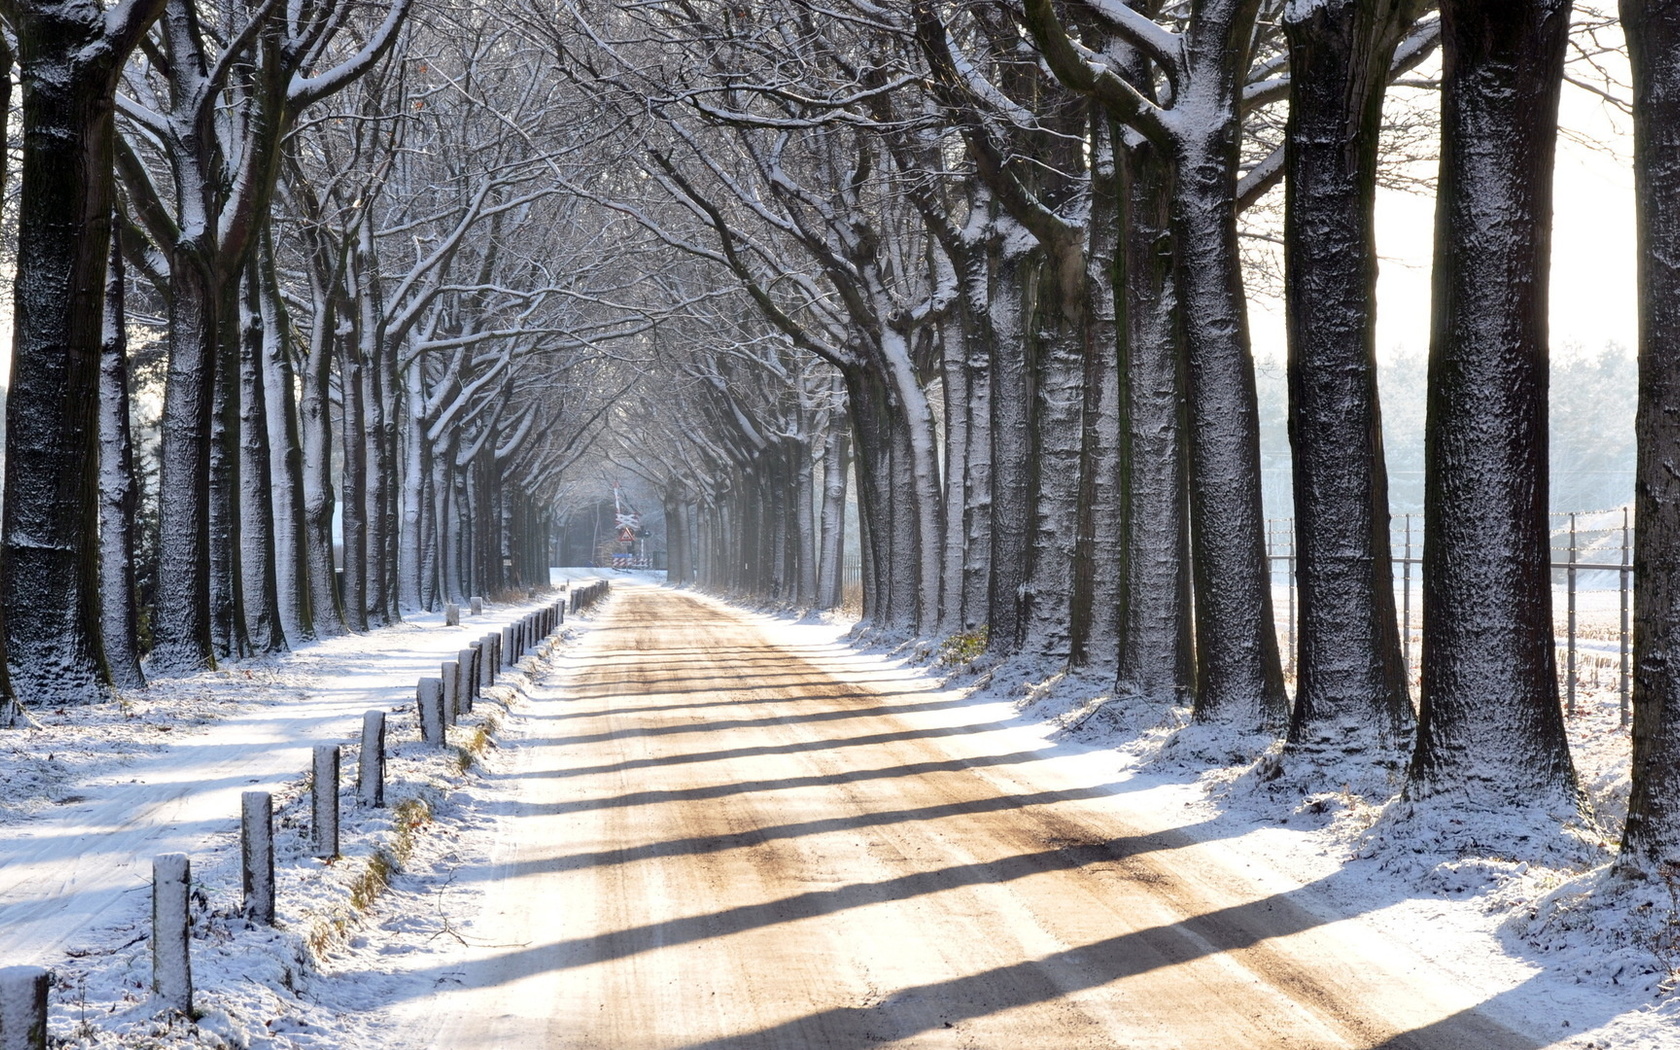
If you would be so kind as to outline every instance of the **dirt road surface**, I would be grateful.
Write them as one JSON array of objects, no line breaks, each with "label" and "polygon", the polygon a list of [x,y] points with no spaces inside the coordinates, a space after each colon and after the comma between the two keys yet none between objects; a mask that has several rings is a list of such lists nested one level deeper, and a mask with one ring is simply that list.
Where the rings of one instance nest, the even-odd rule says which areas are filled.
[{"label": "dirt road surface", "polygon": [[1356,920],[1327,921],[1310,910],[1311,892],[1229,869],[1217,842],[1199,843],[1182,818],[1106,785],[1069,783],[1041,751],[1007,749],[1012,738],[966,705],[905,676],[848,674],[826,654],[773,644],[748,616],[681,592],[642,586],[619,590],[566,669],[548,682],[510,728],[504,774],[518,780],[518,802],[499,830],[488,903],[442,992],[402,1010],[408,1042],[453,1050],[577,1048],[768,1050],[890,1047],[1057,1048],[1422,1048],[1500,1050],[1539,1045],[1479,1013],[1480,994],[1440,974],[1407,946],[1374,939]]}]

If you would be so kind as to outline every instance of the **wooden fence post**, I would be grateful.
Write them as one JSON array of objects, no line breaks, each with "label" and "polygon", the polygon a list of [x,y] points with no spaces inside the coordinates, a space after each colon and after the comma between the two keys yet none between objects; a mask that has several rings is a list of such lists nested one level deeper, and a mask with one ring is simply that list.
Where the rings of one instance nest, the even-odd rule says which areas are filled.
[{"label": "wooden fence post", "polygon": [[267,791],[242,792],[241,847],[243,878],[243,908],[247,919],[269,925],[273,925],[275,904],[274,861],[272,826],[272,797]]},{"label": "wooden fence post", "polygon": [[46,1028],[48,999],[51,977],[50,970],[33,966],[8,966],[0,969],[0,1050],[47,1050]]},{"label": "wooden fence post", "polygon": [[423,742],[441,746],[445,741],[446,714],[444,704],[445,679],[422,677],[417,685],[417,703]]},{"label": "wooden fence post", "polygon": [[313,752],[312,843],[315,856],[324,859],[336,858],[339,854],[339,810],[340,750],[337,745],[316,745]]},{"label": "wooden fence post", "polygon": [[368,710],[364,715],[358,766],[358,795],[363,804],[373,807],[384,807],[385,753],[385,712],[378,710]]},{"label": "wooden fence post", "polygon": [[190,958],[190,897],[191,865],[187,854],[173,853],[157,856],[154,861],[152,922],[153,926],[153,992],[165,1005],[190,1016],[194,1005]]}]

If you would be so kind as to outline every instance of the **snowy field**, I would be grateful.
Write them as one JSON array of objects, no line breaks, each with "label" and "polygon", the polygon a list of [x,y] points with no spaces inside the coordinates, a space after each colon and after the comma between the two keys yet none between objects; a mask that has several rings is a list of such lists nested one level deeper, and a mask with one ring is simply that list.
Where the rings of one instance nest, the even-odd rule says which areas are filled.
[{"label": "snowy field", "polygon": [[[0,930],[6,962],[44,964],[54,969],[51,1034],[68,1047],[422,1048],[390,1024],[391,1013],[449,988],[448,961],[476,943],[472,923],[487,890],[454,874],[487,858],[518,785],[507,782],[528,686],[561,664],[591,618],[578,617],[542,655],[525,659],[452,734],[449,752],[420,746],[414,723],[412,683],[472,639],[520,615],[527,606],[495,606],[453,630],[431,615],[373,633],[310,646],[286,657],[158,685],[117,705],[34,713],[41,725],[7,732],[0,827]],[[1680,1009],[1669,992],[1680,966],[1680,874],[1667,885],[1624,886],[1606,874],[1626,793],[1627,734],[1618,729],[1614,687],[1587,694],[1569,730],[1593,815],[1560,831],[1440,811],[1413,813],[1391,799],[1400,774],[1379,767],[1287,769],[1266,740],[1219,737],[1187,724],[1182,710],[1129,718],[1091,682],[1023,665],[961,670],[945,681],[945,699],[962,699],[968,716],[995,719],[996,733],[1067,784],[1103,784],[1117,801],[1143,799],[1221,850],[1268,892],[1282,892],[1360,941],[1401,943],[1430,967],[1429,980],[1454,987],[1491,1016],[1555,1047],[1680,1047]],[[386,810],[359,809],[346,780],[343,858],[329,865],[307,856],[303,774],[310,744],[353,741],[363,709],[388,710],[391,756]],[[190,853],[194,863],[197,1024],[156,1014],[147,999],[150,859],[170,850]],[[270,930],[239,919],[238,792],[275,791],[279,922]],[[827,667],[857,679],[926,677],[937,654],[860,652],[846,645],[847,623],[814,623],[755,617],[772,640],[820,652]]]}]

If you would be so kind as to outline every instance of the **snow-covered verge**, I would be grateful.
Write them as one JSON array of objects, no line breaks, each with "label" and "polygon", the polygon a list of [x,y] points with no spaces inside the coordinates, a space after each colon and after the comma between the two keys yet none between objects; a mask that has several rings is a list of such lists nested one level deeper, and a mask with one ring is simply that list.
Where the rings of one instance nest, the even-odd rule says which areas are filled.
[{"label": "snow-covered verge", "polygon": [[[1483,1010],[1550,1045],[1577,1047],[1680,1047],[1680,869],[1652,879],[1632,879],[1612,869],[1628,796],[1630,743],[1614,682],[1584,685],[1567,728],[1584,802],[1580,812],[1471,813],[1444,802],[1417,806],[1400,798],[1406,756],[1289,758],[1274,739],[1191,722],[1189,709],[1142,706],[1114,696],[1108,675],[1070,673],[1043,660],[993,661],[962,639],[884,643],[865,635],[871,656],[901,673],[929,675],[976,704],[991,704],[1067,762],[1102,763],[1118,793],[1171,788],[1196,836],[1220,845],[1241,864],[1311,892],[1300,899],[1329,919],[1353,917],[1421,952],[1444,971],[1487,989]],[[813,628],[788,624],[785,631],[821,630],[843,635],[847,625]]]},{"label": "snow-covered verge", "polygon": [[[422,950],[431,941],[458,935],[446,917],[449,875],[465,840],[492,829],[495,817],[474,804],[469,788],[493,750],[495,731],[555,650],[587,628],[588,616],[570,623],[514,669],[505,669],[440,749],[420,743],[413,683],[476,638],[561,595],[544,595],[525,605],[495,606],[451,629],[436,615],[420,615],[380,631],[309,645],[292,654],[153,685],[111,704],[33,711],[30,725],[0,735],[0,950],[6,962],[46,965],[54,972],[49,1024],[52,1045],[64,1047],[337,1047],[378,1044],[356,1036],[359,1011],[382,999],[377,986],[342,986],[320,996],[333,956],[362,949],[374,937],[383,951]],[[163,1010],[150,998],[150,858],[177,849],[192,860],[194,1019]],[[237,794],[255,788],[274,794],[277,921],[272,928],[242,918]],[[309,856],[308,751],[326,741],[342,746],[341,857],[329,863]],[[360,806],[354,795],[359,714],[370,707],[387,711],[386,807]]]}]

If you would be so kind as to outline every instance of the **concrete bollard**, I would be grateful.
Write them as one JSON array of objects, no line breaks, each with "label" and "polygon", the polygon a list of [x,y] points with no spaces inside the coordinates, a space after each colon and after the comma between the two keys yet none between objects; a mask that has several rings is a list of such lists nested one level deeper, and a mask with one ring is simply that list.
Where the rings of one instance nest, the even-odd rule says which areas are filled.
[{"label": "concrete bollard", "polygon": [[339,855],[339,812],[340,750],[337,745],[316,745],[313,754],[312,827],[312,843],[314,856],[324,859],[333,859]]},{"label": "concrete bollard", "polygon": [[191,1015],[193,1007],[193,992],[190,957],[190,897],[191,865],[187,854],[174,853],[157,856],[154,863],[152,923],[153,970],[152,987],[155,997],[166,1006]]},{"label": "concrete bollard", "polygon": [[446,710],[444,704],[445,679],[424,677],[419,680],[417,688],[417,702],[423,742],[441,746],[445,741]]},{"label": "concrete bollard", "polygon": [[241,793],[241,840],[243,904],[244,915],[252,921],[270,925],[274,922],[275,900],[275,886],[271,796],[268,792],[253,791]]},{"label": "concrete bollard", "polygon": [[50,970],[32,966],[8,966],[0,969],[0,1050],[46,1050],[48,994],[52,976]]},{"label": "concrete bollard", "polygon": [[479,616],[483,614],[484,599],[480,596],[472,596],[469,600],[470,615],[475,616]]},{"label": "concrete bollard", "polygon": [[481,652],[479,684],[479,694],[483,696],[483,690],[495,684],[496,667],[499,661],[496,655],[499,636],[495,634],[486,634],[480,643]]},{"label": "concrete bollard", "polygon": [[445,620],[445,626],[458,626],[460,621],[460,610],[459,606],[453,603],[446,603],[444,610]]},{"label": "concrete bollard", "polygon": [[474,649],[468,648],[459,651],[457,655],[458,676],[456,697],[458,714],[471,712],[475,678]]},{"label": "concrete bollard", "polygon": [[446,724],[454,725],[460,713],[460,708],[457,693],[459,686],[459,675],[457,661],[445,661],[441,666],[441,678],[443,690],[443,710]]},{"label": "concrete bollard", "polygon": [[557,622],[557,626],[563,626],[565,622],[566,612],[566,602],[562,601],[556,604]]},{"label": "concrete bollard", "polygon": [[384,807],[385,753],[385,712],[377,710],[369,710],[364,713],[364,717],[358,765],[358,797],[363,804],[372,807]]},{"label": "concrete bollard", "polygon": [[515,627],[510,624],[504,626],[501,632],[500,655],[505,667],[513,667],[517,664],[518,655],[515,648]]}]

